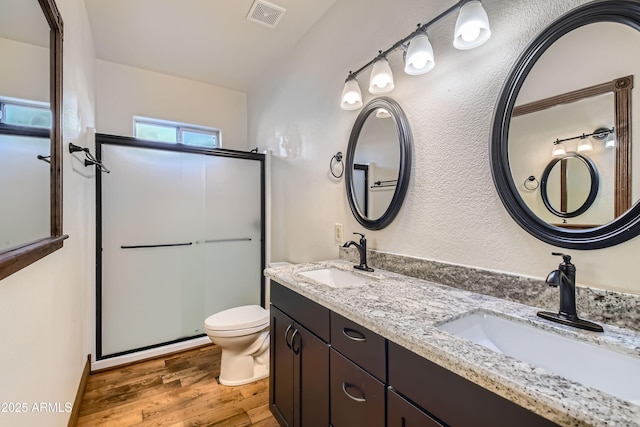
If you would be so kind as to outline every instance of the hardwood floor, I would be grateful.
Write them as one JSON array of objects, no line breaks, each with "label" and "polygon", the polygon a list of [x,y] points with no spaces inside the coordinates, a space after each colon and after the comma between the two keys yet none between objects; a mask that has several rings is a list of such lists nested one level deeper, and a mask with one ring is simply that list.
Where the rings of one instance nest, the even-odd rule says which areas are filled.
[{"label": "hardwood floor", "polygon": [[268,378],[249,385],[233,387],[219,385],[216,379],[220,370],[220,349],[214,344],[181,353],[94,374],[89,378],[80,410],[78,426],[96,426],[189,427],[214,426],[219,427],[244,426],[278,427],[268,408]]}]

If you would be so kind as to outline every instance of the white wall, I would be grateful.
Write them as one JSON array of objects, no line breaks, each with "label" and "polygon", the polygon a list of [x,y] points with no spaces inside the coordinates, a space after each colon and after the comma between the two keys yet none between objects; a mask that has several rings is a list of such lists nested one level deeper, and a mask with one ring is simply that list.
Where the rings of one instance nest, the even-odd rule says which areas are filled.
[{"label": "white wall", "polygon": [[[544,278],[559,262],[550,253],[559,249],[533,238],[512,220],[497,195],[490,172],[489,147],[493,111],[503,83],[519,54],[540,29],[584,0],[562,0],[546,2],[484,0],[483,4],[490,18],[493,35],[487,44],[470,51],[456,51],[451,44],[455,13],[434,25],[429,34],[437,57],[435,69],[424,76],[408,76],[402,73],[401,53],[391,54],[390,59],[396,80],[396,88],[392,94],[406,112],[414,137],[414,157],[411,180],[404,206],[393,223],[382,231],[363,230],[352,217],[345,198],[344,183],[329,179],[328,163],[334,153],[346,150],[349,133],[358,113],[339,109],[341,89],[348,72],[362,65],[412,30],[419,21],[426,21],[448,7],[452,2],[426,2],[418,0],[353,0],[336,2],[323,18],[271,73],[249,91],[250,143],[274,151],[272,201],[272,259],[288,259],[297,262],[336,258],[338,253],[333,237],[333,223],[344,223],[346,239],[354,231],[366,231],[371,248],[447,262]],[[640,264],[632,262],[640,249],[640,237],[612,248],[592,251],[570,251],[577,266],[579,283],[604,288],[640,293]],[[361,87],[366,88],[367,72],[360,77]],[[365,102],[372,98],[363,88]]]},{"label": "white wall", "polygon": [[125,136],[133,136],[133,116],[142,116],[205,126],[221,129],[222,148],[245,150],[253,149],[247,144],[247,98],[245,93],[168,75],[100,60],[98,64],[97,107],[97,132]]},{"label": "white wall", "polygon": [[[86,177],[90,172],[63,149],[63,174],[64,232],[70,236],[61,249],[1,281],[0,286],[0,340],[2,347],[0,354],[0,375],[2,379],[0,390],[0,402],[59,403],[73,402],[87,355],[93,347],[93,316],[92,296],[94,289],[94,206],[93,179]],[[63,120],[64,146],[71,142],[85,146],[88,142],[84,128],[94,125],[95,103],[95,55],[83,0],[56,0],[65,23],[64,52],[64,93]],[[69,413],[30,413],[17,414],[0,413],[0,425],[21,426],[62,426],[67,424]]]}]

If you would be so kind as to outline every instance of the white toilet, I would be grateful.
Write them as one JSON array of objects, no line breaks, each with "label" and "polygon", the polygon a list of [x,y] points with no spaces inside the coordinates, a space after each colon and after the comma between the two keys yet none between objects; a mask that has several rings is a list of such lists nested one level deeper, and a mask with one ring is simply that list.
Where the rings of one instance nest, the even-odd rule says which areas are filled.
[{"label": "white toilet", "polygon": [[224,385],[235,386],[249,383],[267,377],[269,373],[269,311],[257,305],[247,305],[233,308],[219,312],[208,317],[205,321],[205,330],[211,341],[221,347],[221,367],[219,382]]}]

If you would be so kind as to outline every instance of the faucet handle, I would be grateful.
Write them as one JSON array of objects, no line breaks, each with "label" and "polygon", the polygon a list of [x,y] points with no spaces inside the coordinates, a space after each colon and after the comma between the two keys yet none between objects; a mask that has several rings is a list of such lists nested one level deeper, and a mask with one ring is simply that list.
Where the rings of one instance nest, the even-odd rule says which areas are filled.
[{"label": "faucet handle", "polygon": [[570,264],[571,258],[571,256],[562,253],[556,252],[552,252],[552,255],[557,256],[562,256],[563,258],[564,263],[569,264]]},{"label": "faucet handle", "polygon": [[365,235],[361,233],[355,232],[352,233],[354,234],[359,235],[362,237],[360,238],[365,238]]}]

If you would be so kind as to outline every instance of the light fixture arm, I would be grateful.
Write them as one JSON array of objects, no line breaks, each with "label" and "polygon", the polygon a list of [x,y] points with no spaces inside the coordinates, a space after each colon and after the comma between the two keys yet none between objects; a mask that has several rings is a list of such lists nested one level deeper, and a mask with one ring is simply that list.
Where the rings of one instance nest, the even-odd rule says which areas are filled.
[{"label": "light fixture arm", "polygon": [[554,141],[554,145],[560,144],[561,143],[567,141],[578,139],[584,139],[591,136],[600,136],[602,135],[607,136],[612,133],[614,133],[614,127],[613,127],[609,129],[607,128],[600,128],[593,132],[588,134],[583,133],[583,134],[576,136],[568,138],[562,139],[557,139]]},{"label": "light fixture arm", "polygon": [[470,0],[461,0],[425,24],[418,24],[418,28],[402,39],[393,44],[391,47],[383,51],[379,51],[378,55],[370,61],[355,71],[350,72],[348,79],[357,77],[361,73],[374,64],[378,60],[386,56],[390,53],[404,46],[415,36],[422,32],[426,32],[427,28],[434,24],[453,12],[458,9]]}]

